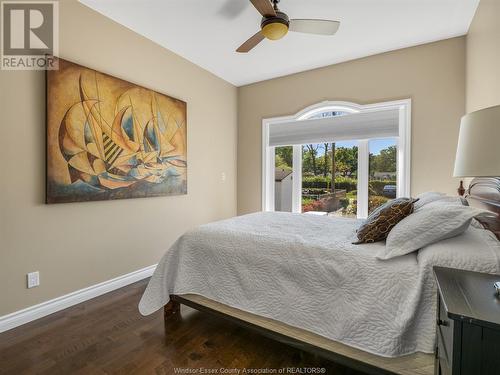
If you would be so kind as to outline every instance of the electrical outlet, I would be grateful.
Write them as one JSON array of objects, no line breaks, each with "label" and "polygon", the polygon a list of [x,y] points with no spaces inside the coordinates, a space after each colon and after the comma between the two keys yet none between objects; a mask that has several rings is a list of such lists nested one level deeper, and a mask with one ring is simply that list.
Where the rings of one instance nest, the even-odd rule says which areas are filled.
[{"label": "electrical outlet", "polygon": [[223,172],[221,174],[221,181],[224,182],[226,181],[226,174],[227,173]]},{"label": "electrical outlet", "polygon": [[27,287],[30,288],[36,287],[40,285],[39,273],[40,272],[36,271],[27,274]]}]

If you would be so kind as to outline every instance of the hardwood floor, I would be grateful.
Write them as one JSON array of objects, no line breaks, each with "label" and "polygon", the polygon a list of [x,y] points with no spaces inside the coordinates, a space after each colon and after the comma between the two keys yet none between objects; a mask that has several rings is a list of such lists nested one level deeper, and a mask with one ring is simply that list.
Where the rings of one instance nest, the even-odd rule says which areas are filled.
[{"label": "hardwood floor", "polygon": [[245,369],[269,369],[314,367],[325,368],[326,374],[345,375],[362,375],[357,372],[320,359],[264,337],[222,319],[182,306],[182,320],[170,329],[172,335],[165,341],[162,310],[147,317],[142,317],[137,310],[137,305],[147,281],[142,281],[4,333],[0,334],[0,374],[72,374],[176,374],[176,369]]}]

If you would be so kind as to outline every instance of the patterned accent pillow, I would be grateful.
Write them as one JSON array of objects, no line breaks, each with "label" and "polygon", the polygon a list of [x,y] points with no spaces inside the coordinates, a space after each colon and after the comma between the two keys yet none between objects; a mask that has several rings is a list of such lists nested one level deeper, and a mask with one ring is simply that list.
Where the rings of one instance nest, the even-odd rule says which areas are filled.
[{"label": "patterned accent pillow", "polygon": [[371,213],[363,224],[359,228],[357,231],[357,235],[358,241],[352,243],[354,244],[371,243],[381,241],[386,239],[389,233],[394,226],[403,219],[412,213],[414,209],[414,203],[419,199],[405,198],[398,198],[388,202],[379,207]]}]

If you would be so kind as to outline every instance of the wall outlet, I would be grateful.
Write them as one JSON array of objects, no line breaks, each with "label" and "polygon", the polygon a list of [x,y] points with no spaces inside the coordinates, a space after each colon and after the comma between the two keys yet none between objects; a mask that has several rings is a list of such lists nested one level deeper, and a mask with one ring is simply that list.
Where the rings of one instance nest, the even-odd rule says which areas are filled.
[{"label": "wall outlet", "polygon": [[221,181],[224,182],[226,181],[226,174],[227,173],[223,172],[221,174]]},{"label": "wall outlet", "polygon": [[27,287],[30,288],[36,287],[40,285],[39,273],[37,270],[36,272],[32,272],[27,274]]}]

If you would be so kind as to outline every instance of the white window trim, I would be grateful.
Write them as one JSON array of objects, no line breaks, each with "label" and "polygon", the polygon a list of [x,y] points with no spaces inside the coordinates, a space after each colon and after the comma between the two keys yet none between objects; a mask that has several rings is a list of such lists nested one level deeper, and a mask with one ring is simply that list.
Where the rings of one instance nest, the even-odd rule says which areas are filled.
[{"label": "white window trim", "polygon": [[[300,111],[294,115],[263,119],[262,126],[262,211],[274,211],[274,159],[275,149],[269,145],[269,130],[272,125],[285,122],[304,120],[316,114],[331,111],[340,111],[354,113],[394,109],[398,109],[400,113],[397,164],[397,197],[410,196],[411,164],[411,99],[377,103],[365,105],[342,101],[326,101],[312,105]],[[368,140],[359,139],[358,152],[362,153],[358,159],[358,188],[359,196],[366,196],[366,199],[361,199],[358,203],[358,218],[365,218],[368,214],[368,182],[367,178],[369,165],[368,160]],[[293,191],[292,206],[293,212],[301,212],[300,194],[302,182],[302,146],[293,146]]]},{"label": "white window trim", "polygon": [[368,215],[368,210],[369,181],[369,141],[366,139],[358,140],[358,165],[357,188],[357,218],[366,218]]}]

